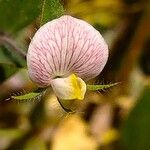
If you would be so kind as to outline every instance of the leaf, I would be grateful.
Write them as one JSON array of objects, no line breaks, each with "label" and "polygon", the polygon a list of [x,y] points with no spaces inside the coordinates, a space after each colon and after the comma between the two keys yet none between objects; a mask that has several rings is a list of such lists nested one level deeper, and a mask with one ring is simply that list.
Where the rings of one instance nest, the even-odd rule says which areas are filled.
[{"label": "leaf", "polygon": [[41,138],[40,139],[37,135],[36,137],[33,137],[28,140],[25,144],[26,145],[21,146],[23,147],[22,150],[47,150],[47,146],[45,141]]},{"label": "leaf", "polygon": [[0,145],[0,149],[6,150],[8,146],[9,145],[14,141],[19,139],[23,137],[22,136],[26,133],[21,129],[17,128],[1,128],[0,131],[0,141],[1,141]]},{"label": "leaf", "polygon": [[24,61],[18,54],[14,53],[11,51],[10,51],[4,47],[2,46],[0,46],[0,74],[1,72],[0,79],[0,83],[2,82],[18,71],[19,69],[20,68],[26,65],[25,59]]},{"label": "leaf", "polygon": [[123,126],[122,125],[121,136],[122,150],[149,150],[150,148],[150,141],[149,143],[150,135],[150,86],[149,86],[145,88],[141,96],[138,100],[137,104],[131,112],[128,118],[125,122]]},{"label": "leaf", "polygon": [[22,130],[14,128],[8,128],[10,129],[6,128],[7,129],[4,128],[2,129],[0,129],[0,139],[4,138],[13,139],[20,138],[22,136],[23,132]]},{"label": "leaf", "polygon": [[20,101],[20,102],[26,100],[33,100],[41,98],[41,97],[45,92],[47,89],[48,88],[39,88],[37,89],[33,92],[23,94],[17,95],[15,95],[11,96],[12,99]]},{"label": "leaf", "polygon": [[33,22],[36,18],[40,16],[41,12],[42,14],[42,18],[41,16],[42,23],[44,23],[48,21],[58,17],[62,15],[63,13],[63,7],[60,3],[59,0],[0,0],[0,31],[14,33],[22,29]]},{"label": "leaf", "polygon": [[61,4],[59,0],[43,0],[42,7],[41,21],[41,25],[46,23],[47,22],[51,20],[59,17],[63,15],[64,14],[64,10],[62,5]]},{"label": "leaf", "polygon": [[0,63],[9,63],[13,64],[17,67],[19,68],[24,67],[26,66],[26,62],[20,55],[15,52],[10,48],[7,48],[3,46],[0,46]]},{"label": "leaf", "polygon": [[18,71],[18,68],[14,65],[10,63],[10,64],[3,63],[5,64],[1,63],[0,64],[0,83],[4,81],[5,80]]},{"label": "leaf", "polygon": [[32,22],[40,15],[41,7],[41,0],[6,0],[0,0],[0,30],[3,31],[14,32],[18,31],[23,28],[30,24]]},{"label": "leaf", "polygon": [[100,85],[87,85],[87,89],[91,91],[102,90],[104,90],[114,86],[118,84],[119,83],[111,83],[113,84]]},{"label": "leaf", "polygon": [[29,100],[37,98],[42,95],[40,94],[42,93],[39,93],[31,92],[23,95],[15,96],[11,96],[12,99],[19,100],[19,101],[24,100]]},{"label": "leaf", "polygon": [[70,108],[65,107],[64,104],[66,101],[67,100],[62,100],[57,97],[57,99],[60,105],[65,112],[70,113],[75,113],[75,111],[70,109]]}]

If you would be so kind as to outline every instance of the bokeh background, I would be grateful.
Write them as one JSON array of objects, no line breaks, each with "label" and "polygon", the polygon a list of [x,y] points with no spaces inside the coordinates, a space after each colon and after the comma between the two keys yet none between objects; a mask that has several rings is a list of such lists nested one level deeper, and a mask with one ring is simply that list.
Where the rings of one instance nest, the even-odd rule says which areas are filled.
[{"label": "bokeh background", "polygon": [[[0,0],[0,150],[63,150],[150,150],[150,70],[150,0],[65,0],[61,1],[57,0]],[[37,86],[29,79],[27,71],[26,62],[24,55],[27,52],[28,46],[34,34],[40,26],[46,22],[58,17],[63,14],[68,14],[78,18],[85,20],[94,26],[102,34],[109,46],[110,55],[107,64],[101,74],[90,82],[96,84],[103,84],[119,82],[118,85],[104,91],[88,92],[84,100],[67,103],[65,107],[71,108],[77,112],[73,113],[66,113],[61,107],[50,87],[45,96],[41,96],[33,99],[19,101],[11,98],[12,95],[20,95],[37,89]]]}]

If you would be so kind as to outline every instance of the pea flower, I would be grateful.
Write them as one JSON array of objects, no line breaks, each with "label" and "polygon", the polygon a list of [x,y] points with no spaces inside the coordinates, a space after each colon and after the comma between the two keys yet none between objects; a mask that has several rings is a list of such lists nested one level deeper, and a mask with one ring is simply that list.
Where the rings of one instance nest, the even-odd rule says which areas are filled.
[{"label": "pea flower", "polygon": [[84,21],[67,15],[65,15],[57,19],[52,20],[41,27],[35,34],[29,46],[27,57],[27,64],[30,78],[36,83],[40,86],[43,87],[51,86],[55,93],[58,98],[65,100],[71,100],[76,99],[83,100],[86,90],[86,86],[85,82],[97,76],[101,72],[105,65],[107,61],[108,57],[108,47],[100,33],[95,29],[91,25]]}]

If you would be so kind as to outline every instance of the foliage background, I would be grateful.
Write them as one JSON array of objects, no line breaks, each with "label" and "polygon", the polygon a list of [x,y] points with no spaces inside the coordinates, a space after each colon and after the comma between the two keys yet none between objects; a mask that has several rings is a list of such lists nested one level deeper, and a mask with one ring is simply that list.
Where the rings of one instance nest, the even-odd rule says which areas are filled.
[{"label": "foliage background", "polygon": [[[0,149],[17,150],[44,150],[48,149],[57,150],[123,150],[150,150],[150,76],[150,13],[150,0],[92,0],[62,0],[64,1],[54,0],[0,0]],[[10,95],[18,95],[32,91],[37,88],[30,80],[27,73],[25,56],[30,40],[39,27],[46,22],[62,15],[63,14],[68,14],[87,21],[101,32],[109,46],[110,53],[109,60],[102,73],[95,79],[90,82],[95,83],[101,83],[120,82],[120,84],[106,91],[94,92],[87,93],[85,100],[66,105],[66,107],[75,109],[77,113],[71,114],[66,113],[61,107],[50,89],[46,96],[30,100],[18,101],[10,99]]]}]

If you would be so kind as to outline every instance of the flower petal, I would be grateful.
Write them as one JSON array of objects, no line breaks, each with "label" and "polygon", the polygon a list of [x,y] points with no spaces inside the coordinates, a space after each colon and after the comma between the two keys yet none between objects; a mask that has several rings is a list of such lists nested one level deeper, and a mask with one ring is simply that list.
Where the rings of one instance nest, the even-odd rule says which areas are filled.
[{"label": "flower petal", "polygon": [[54,79],[51,81],[51,85],[54,91],[54,92],[59,99],[66,100],[75,100],[75,99],[79,100],[83,100],[84,98],[84,97],[86,90],[86,85],[84,81],[80,78],[77,77],[73,74],[68,77],[66,78],[58,78]]},{"label": "flower petal", "polygon": [[95,29],[91,25],[84,21],[70,16],[65,15],[59,18],[49,22],[42,26],[37,32],[33,38],[29,47],[27,57],[27,63],[29,71],[30,76],[32,80],[42,86],[46,86],[50,85],[52,79],[53,79],[57,76],[65,77],[71,75],[69,74],[75,73],[76,75],[84,80],[88,80],[97,76],[101,72],[105,65],[107,61],[108,55],[108,47],[100,33]]}]

